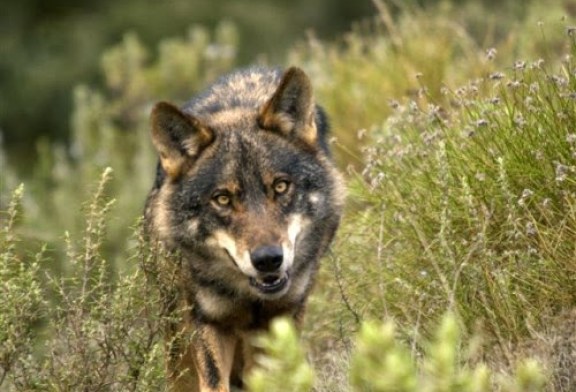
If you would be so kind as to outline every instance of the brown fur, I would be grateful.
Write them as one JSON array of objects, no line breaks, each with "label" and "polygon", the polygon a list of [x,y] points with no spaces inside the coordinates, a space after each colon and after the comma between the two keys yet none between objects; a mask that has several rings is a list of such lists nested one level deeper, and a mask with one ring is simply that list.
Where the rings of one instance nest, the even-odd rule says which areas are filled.
[{"label": "brown fur", "polygon": [[279,316],[290,316],[299,324],[303,316],[307,297],[313,286],[319,260],[328,247],[338,226],[343,202],[342,180],[330,159],[326,139],[327,125],[322,111],[314,102],[310,80],[301,69],[291,68],[282,74],[275,70],[252,69],[232,74],[218,82],[181,109],[162,101],[152,110],[152,139],[160,160],[156,183],[148,198],[145,217],[148,230],[153,240],[159,242],[181,261],[178,298],[173,301],[176,321],[169,326],[166,334],[169,355],[167,365],[172,391],[229,391],[232,384],[241,387],[244,376],[254,365],[254,349],[251,342],[254,335],[267,329],[271,320]]}]

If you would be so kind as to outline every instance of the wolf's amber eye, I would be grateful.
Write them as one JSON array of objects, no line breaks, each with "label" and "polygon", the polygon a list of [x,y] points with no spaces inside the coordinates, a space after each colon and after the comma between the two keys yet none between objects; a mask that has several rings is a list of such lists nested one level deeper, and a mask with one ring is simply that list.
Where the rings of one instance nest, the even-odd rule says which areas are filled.
[{"label": "wolf's amber eye", "polygon": [[289,182],[285,180],[279,180],[274,183],[273,188],[274,192],[278,195],[285,193],[288,190],[289,186]]},{"label": "wolf's amber eye", "polygon": [[223,194],[219,194],[214,197],[214,201],[220,206],[226,206],[230,205],[231,201],[231,199],[229,195]]}]

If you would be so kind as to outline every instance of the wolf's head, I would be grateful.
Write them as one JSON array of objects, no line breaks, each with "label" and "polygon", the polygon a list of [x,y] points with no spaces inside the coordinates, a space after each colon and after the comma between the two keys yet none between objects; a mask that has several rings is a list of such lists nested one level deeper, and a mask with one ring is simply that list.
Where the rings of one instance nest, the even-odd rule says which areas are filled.
[{"label": "wolf's head", "polygon": [[339,222],[342,199],[339,176],[328,157],[325,116],[314,103],[310,81],[304,72],[296,68],[291,68],[283,74],[243,74],[215,87],[202,101],[182,110],[168,103],[157,103],[152,112],[152,139],[160,157],[160,179],[149,209],[151,224],[158,237],[187,255],[195,284],[216,290],[221,294],[249,293],[253,297],[269,300],[291,295],[297,298],[307,291],[318,260],[330,242]]}]

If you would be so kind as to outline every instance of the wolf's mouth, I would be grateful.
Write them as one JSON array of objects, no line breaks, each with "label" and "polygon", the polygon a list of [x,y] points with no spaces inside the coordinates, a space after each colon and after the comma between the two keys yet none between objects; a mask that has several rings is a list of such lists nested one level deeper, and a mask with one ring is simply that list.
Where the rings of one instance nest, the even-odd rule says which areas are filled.
[{"label": "wolf's mouth", "polygon": [[270,274],[260,278],[250,278],[250,284],[261,292],[265,294],[274,294],[279,292],[283,290],[287,285],[290,277],[286,273],[281,275],[274,274]]}]

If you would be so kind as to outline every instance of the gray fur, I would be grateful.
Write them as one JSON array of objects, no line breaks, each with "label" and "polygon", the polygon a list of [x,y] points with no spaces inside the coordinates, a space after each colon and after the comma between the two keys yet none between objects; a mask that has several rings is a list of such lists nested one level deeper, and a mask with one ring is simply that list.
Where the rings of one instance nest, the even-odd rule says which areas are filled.
[{"label": "gray fur", "polygon": [[[292,68],[283,73],[279,69],[250,68],[225,76],[179,110],[169,104],[157,104],[152,115],[153,139],[161,157],[154,186],[147,201],[145,219],[150,237],[165,247],[182,255],[181,287],[182,299],[193,310],[185,322],[208,338],[198,338],[187,355],[203,356],[195,364],[212,357],[216,371],[210,362],[211,378],[184,356],[180,366],[196,372],[200,390],[227,390],[229,377],[241,379],[237,364],[228,370],[228,349],[209,340],[238,342],[237,346],[246,347],[245,337],[253,331],[266,329],[273,316],[288,315],[299,321],[304,311],[306,300],[314,282],[319,260],[331,242],[339,223],[343,201],[343,187],[341,178],[330,159],[326,140],[328,127],[323,112],[314,102],[311,85],[306,75],[300,69]],[[283,261],[277,271],[260,271],[253,265],[254,255],[263,253],[261,249],[283,249]],[[202,386],[203,377],[214,383],[214,373],[221,376],[217,387]],[[253,361],[246,356],[241,360],[245,369]]]}]

